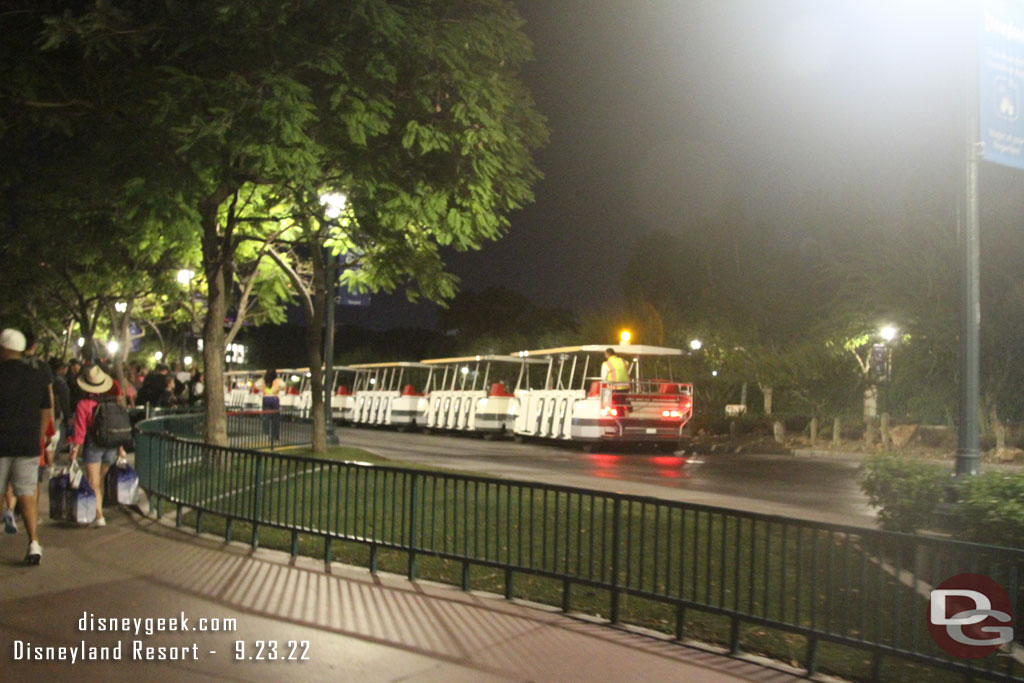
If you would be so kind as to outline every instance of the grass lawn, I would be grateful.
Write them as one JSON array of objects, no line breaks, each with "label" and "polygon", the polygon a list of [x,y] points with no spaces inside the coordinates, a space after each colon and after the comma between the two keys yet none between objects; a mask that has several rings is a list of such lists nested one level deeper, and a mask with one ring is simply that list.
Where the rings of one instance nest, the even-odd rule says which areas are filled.
[{"label": "grass lawn", "polygon": [[[810,527],[786,525],[761,518],[675,505],[626,500],[619,504],[600,494],[550,490],[498,480],[452,477],[449,471],[395,464],[415,472],[390,470],[388,460],[359,449],[335,448],[321,461],[302,458],[310,452],[291,449],[266,458],[245,454],[204,456],[202,449],[184,446],[167,469],[160,489],[205,510],[200,521],[194,511],[184,516],[184,524],[241,541],[253,541],[253,525],[238,520],[258,518],[258,545],[348,563],[402,574],[409,570],[409,553],[388,548],[389,544],[416,547],[416,577],[482,589],[607,617],[610,612],[612,581],[635,594],[620,596],[619,619],[626,622],[673,634],[681,622],[686,637],[728,645],[732,635],[730,617],[713,611],[724,610],[922,652],[933,651],[925,622],[927,602],[878,566],[878,556],[899,556],[900,548],[868,548],[869,538]],[[805,664],[808,644],[804,636],[768,626],[744,623],[739,629],[740,648],[799,665]],[[819,642],[817,668],[860,681],[871,677],[872,657],[868,650]],[[884,680],[961,680],[961,675],[885,657],[881,671]],[[563,573],[577,580],[566,597],[564,581],[542,573]],[[683,613],[657,598],[692,602]],[[486,562],[516,567],[509,585],[505,568],[486,566]],[[993,667],[1005,667],[1007,658],[993,658]],[[461,558],[484,562],[472,566]]]}]

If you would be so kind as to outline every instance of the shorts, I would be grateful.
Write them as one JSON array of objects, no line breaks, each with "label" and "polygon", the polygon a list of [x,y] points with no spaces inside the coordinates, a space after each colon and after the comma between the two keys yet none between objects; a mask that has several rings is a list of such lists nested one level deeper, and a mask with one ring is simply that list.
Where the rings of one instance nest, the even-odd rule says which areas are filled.
[{"label": "shorts", "polygon": [[117,447],[110,448],[91,445],[84,445],[82,453],[82,462],[86,464],[101,463],[107,465],[112,465],[116,462],[118,451]]},{"label": "shorts", "polygon": [[0,488],[5,490],[9,482],[12,486],[16,496],[35,495],[38,475],[38,460],[36,455],[21,457],[0,457]]}]

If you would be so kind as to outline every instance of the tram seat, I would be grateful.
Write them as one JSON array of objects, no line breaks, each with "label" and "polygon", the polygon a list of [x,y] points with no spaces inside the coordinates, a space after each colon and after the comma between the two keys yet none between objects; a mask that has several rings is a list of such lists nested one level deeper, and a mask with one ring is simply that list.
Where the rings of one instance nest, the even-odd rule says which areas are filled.
[{"label": "tram seat", "polygon": [[403,396],[422,396],[422,394],[416,391],[416,387],[412,384],[408,384],[403,387],[401,394]]},{"label": "tram seat", "polygon": [[491,397],[511,397],[515,395],[509,392],[508,392],[504,383],[505,382],[498,382],[492,384],[490,388],[489,395]]},{"label": "tram seat", "polygon": [[340,396],[346,396],[351,395],[350,389],[344,385],[340,385],[335,393]]},{"label": "tram seat", "polygon": [[601,392],[601,383],[598,379],[591,382],[590,388],[588,393],[588,397],[596,397],[600,396]]},{"label": "tram seat", "polygon": [[300,394],[299,390],[297,386],[292,386],[288,388],[286,393],[289,395],[298,395]]}]

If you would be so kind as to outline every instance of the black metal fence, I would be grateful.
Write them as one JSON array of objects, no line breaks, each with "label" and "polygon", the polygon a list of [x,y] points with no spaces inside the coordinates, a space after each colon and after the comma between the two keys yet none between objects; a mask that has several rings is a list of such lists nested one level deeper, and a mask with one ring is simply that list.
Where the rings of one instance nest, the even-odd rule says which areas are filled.
[{"label": "black metal fence", "polygon": [[[953,659],[941,651],[928,636],[928,590],[951,576],[967,572],[987,575],[1008,589],[1017,614],[1023,613],[1021,583],[1024,551],[814,522],[699,505],[546,484],[297,457],[201,443],[201,423],[190,417],[172,417],[144,422],[137,444],[137,465],[142,485],[159,506],[166,503],[195,510],[198,529],[205,513],[225,518],[225,537],[231,539],[233,521],[250,524],[252,547],[259,545],[261,532],[290,535],[292,552],[297,554],[299,535],[323,538],[325,560],[332,557],[332,541],[368,545],[370,567],[375,571],[380,550],[404,552],[408,576],[415,579],[419,560],[438,558],[460,566],[463,587],[469,588],[471,567],[486,567],[502,575],[506,597],[514,595],[517,577],[542,577],[560,584],[562,606],[567,610],[580,593],[605,592],[610,622],[637,621],[624,602],[660,605],[671,614],[679,637],[693,612],[715,615],[729,626],[725,641],[734,653],[766,629],[802,636],[800,658],[807,671],[816,671],[822,646],[831,642],[869,654],[870,665],[861,678],[907,678],[907,671],[887,674],[891,662],[913,662],[990,680],[1024,680],[1021,665],[1005,651],[977,660]],[[228,418],[232,442],[254,443],[266,437],[262,416],[234,415]]]}]

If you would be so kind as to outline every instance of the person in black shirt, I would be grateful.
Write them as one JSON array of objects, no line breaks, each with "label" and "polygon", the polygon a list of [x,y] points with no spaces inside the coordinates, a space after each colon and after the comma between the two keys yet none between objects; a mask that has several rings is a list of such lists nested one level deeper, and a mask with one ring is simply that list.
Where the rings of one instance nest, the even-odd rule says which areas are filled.
[{"label": "person in black shirt", "polygon": [[137,398],[137,405],[143,405],[155,408],[160,406],[163,395],[166,388],[169,371],[169,367],[165,364],[158,364],[153,372],[147,374],[139,391]]},{"label": "person in black shirt", "polygon": [[38,536],[38,514],[36,494],[38,475],[38,461],[42,434],[52,415],[50,394],[41,374],[22,360],[26,339],[19,330],[5,329],[0,334],[0,485],[5,489],[10,482],[19,501],[29,540],[29,545],[25,560],[30,565],[38,565],[43,551]]},{"label": "person in black shirt", "polygon": [[68,435],[68,425],[73,418],[70,405],[70,388],[67,383],[66,378],[68,364],[62,358],[53,358],[50,362],[50,367],[53,373],[54,417],[54,421],[58,431],[58,437],[55,454],[60,453]]}]

